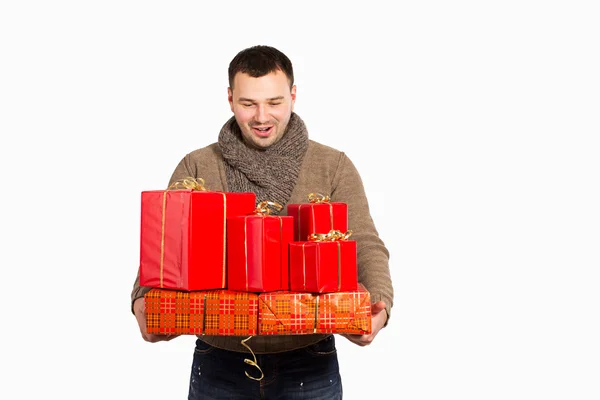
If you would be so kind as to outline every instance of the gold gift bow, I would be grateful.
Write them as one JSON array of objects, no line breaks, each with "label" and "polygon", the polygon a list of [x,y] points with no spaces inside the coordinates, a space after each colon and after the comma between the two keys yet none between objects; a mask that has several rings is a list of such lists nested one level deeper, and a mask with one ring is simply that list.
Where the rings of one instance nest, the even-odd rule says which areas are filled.
[{"label": "gold gift bow", "polygon": [[[341,290],[341,246],[339,241],[346,240],[352,235],[351,229],[344,233],[338,230],[332,230],[327,234],[312,234],[308,236],[308,241],[315,242],[337,242],[338,258],[338,291]],[[303,257],[304,255],[304,245],[303,247]],[[303,260],[304,263],[304,257]]]},{"label": "gold gift bow", "polygon": [[209,191],[204,185],[205,182],[203,178],[186,177],[175,181],[169,186],[167,190],[187,189],[191,189],[197,191]]},{"label": "gold gift bow", "polygon": [[275,202],[267,201],[263,201],[258,204],[253,212],[254,215],[270,215],[272,209],[268,208],[270,206],[276,208],[278,212],[279,211],[283,208],[283,206]]},{"label": "gold gift bow", "polygon": [[249,336],[248,338],[241,340],[241,344],[249,350],[252,355],[254,359],[255,360],[245,359],[244,360],[245,363],[255,367],[258,369],[261,375],[259,378],[254,377],[250,375],[247,371],[244,371],[246,376],[251,379],[258,381],[260,381],[264,378],[264,374],[257,362],[256,356],[252,350],[252,349],[245,343],[253,337]]},{"label": "gold gift bow", "polygon": [[[270,206],[276,208],[279,212],[283,207],[279,203],[268,201],[261,201],[257,206],[253,212],[253,215],[257,215],[262,216],[270,215],[271,211],[268,207]],[[247,216],[244,222],[244,240],[245,262],[246,284],[246,291],[248,291],[248,272],[247,239],[247,233],[246,229],[247,221]],[[284,242],[283,241],[283,222],[281,217],[278,217],[280,222],[280,243]],[[264,219],[263,222],[264,225]],[[288,275],[289,278],[289,272]]]},{"label": "gold gift bow", "polygon": [[310,203],[322,203],[329,202],[330,200],[329,196],[320,194],[321,193],[311,193],[308,195],[308,199]]},{"label": "gold gift bow", "polygon": [[349,230],[344,233],[338,230],[330,230],[330,232],[326,234],[310,234],[308,237],[308,241],[319,242],[335,241],[346,240],[353,234],[352,230]]},{"label": "gold gift bow", "polygon": [[[205,182],[203,178],[187,177],[175,181],[164,191],[163,195],[162,210],[161,233],[161,246],[160,269],[160,288],[164,287],[163,279],[164,263],[164,251],[165,229],[166,207],[166,195],[169,190],[173,190],[190,189],[194,191],[208,191],[208,189],[204,186]],[[226,239],[226,196],[222,192],[224,204],[224,225],[223,229],[224,235],[224,244]],[[225,269],[225,246],[223,246],[223,263],[222,286],[225,287],[226,270]]]}]

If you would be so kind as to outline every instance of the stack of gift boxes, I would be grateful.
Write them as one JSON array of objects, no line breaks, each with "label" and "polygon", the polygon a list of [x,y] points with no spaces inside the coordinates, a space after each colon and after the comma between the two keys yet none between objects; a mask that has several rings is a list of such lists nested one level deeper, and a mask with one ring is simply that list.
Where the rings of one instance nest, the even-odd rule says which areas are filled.
[{"label": "stack of gift boxes", "polygon": [[365,334],[371,331],[371,309],[369,293],[357,280],[356,242],[350,239],[352,232],[348,230],[348,211],[346,203],[330,202],[328,198],[317,194],[310,194],[305,204],[288,204],[288,216],[271,215],[271,209],[281,209],[281,205],[265,201],[256,206],[256,194],[212,191],[204,188],[202,181],[191,178],[179,181],[167,190],[142,191],[140,250],[140,285],[153,288],[145,295],[147,331],[153,334],[183,334],[228,336],[333,333]]}]

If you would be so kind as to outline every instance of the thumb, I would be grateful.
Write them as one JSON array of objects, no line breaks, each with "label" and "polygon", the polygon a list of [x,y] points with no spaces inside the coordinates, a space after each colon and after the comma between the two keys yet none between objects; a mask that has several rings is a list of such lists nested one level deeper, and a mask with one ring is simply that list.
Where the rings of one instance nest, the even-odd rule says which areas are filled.
[{"label": "thumb", "polygon": [[378,314],[386,308],[386,303],[383,301],[379,301],[371,305],[371,313],[373,316]]}]

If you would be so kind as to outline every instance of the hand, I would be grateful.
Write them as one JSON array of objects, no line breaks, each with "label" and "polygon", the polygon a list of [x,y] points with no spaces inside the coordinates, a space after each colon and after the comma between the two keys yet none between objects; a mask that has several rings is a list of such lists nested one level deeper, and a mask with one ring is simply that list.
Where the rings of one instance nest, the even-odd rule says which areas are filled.
[{"label": "hand", "polygon": [[145,302],[143,297],[135,300],[133,305],[134,313],[136,317],[142,336],[145,341],[154,343],[161,341],[168,341],[180,335],[162,335],[148,334],[146,325]]},{"label": "hand", "polygon": [[380,301],[371,305],[372,330],[371,334],[365,335],[340,334],[345,337],[352,342],[360,346],[366,346],[372,343],[375,337],[378,333],[383,327],[386,321],[387,317],[387,312],[385,311],[386,305],[384,301]]}]

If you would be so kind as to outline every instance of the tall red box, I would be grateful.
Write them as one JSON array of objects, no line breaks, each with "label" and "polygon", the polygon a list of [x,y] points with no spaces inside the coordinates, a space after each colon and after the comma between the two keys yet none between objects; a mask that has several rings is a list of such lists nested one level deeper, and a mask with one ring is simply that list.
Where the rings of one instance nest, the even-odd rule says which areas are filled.
[{"label": "tall red box", "polygon": [[141,197],[140,269],[140,286],[190,291],[226,288],[226,218],[232,216],[251,214],[255,207],[255,194],[192,190],[167,190],[143,191]]},{"label": "tall red box", "polygon": [[336,240],[338,241],[316,242],[311,241],[301,242],[291,242],[289,248],[290,276],[290,291],[324,293],[346,291],[356,291],[358,286],[357,257],[356,242],[351,240]]},{"label": "tall red box", "polygon": [[314,197],[308,197],[313,202],[297,204],[287,204],[287,214],[293,218],[294,230],[294,241],[307,241],[310,234],[325,234],[333,230],[344,232],[348,230],[348,207],[347,203],[339,202],[331,202],[326,198],[319,199]]},{"label": "tall red box", "polygon": [[232,290],[255,292],[264,292],[284,290],[289,290],[289,276],[288,247],[293,238],[293,218],[286,216],[256,215],[232,217],[227,219],[227,228],[228,232],[227,241],[227,289]]}]

